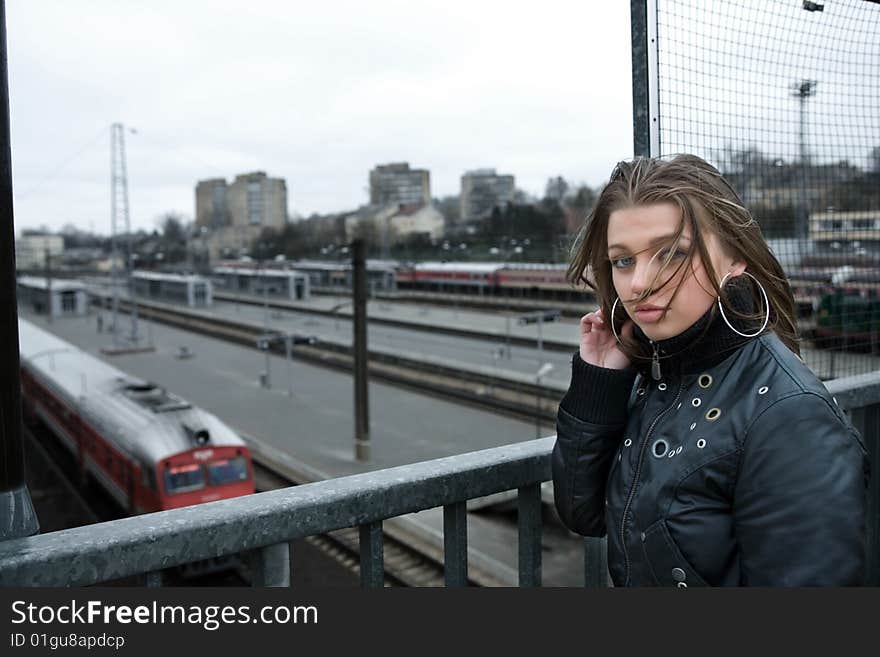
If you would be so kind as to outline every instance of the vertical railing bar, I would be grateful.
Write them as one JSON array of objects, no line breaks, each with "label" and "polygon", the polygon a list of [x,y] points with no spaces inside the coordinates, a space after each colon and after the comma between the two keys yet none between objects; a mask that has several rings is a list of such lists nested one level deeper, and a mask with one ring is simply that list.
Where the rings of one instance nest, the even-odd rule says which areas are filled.
[{"label": "vertical railing bar", "polygon": [[384,586],[384,548],[382,526],[382,520],[363,524],[359,526],[360,546],[360,580],[362,588],[380,588]]},{"label": "vertical railing bar", "polygon": [[467,570],[467,518],[466,501],[444,505],[444,552],[445,582],[447,587],[462,587],[468,585]]},{"label": "vertical railing bar", "polygon": [[607,587],[608,583],[607,552],[607,538],[584,537],[584,583],[585,587]]},{"label": "vertical railing bar", "polygon": [[293,588],[294,584],[294,563],[293,565],[294,557],[294,545],[293,541],[288,541],[286,545],[287,545],[288,558],[287,562],[288,564],[288,586]]},{"label": "vertical railing bar", "polygon": [[145,574],[145,587],[150,588],[158,588],[163,586],[163,573],[160,569],[160,571],[152,571]]},{"label": "vertical railing bar", "polygon": [[541,483],[537,483],[518,488],[518,519],[519,583],[520,587],[537,587],[541,585],[542,577],[542,530]]},{"label": "vertical railing bar", "polygon": [[252,587],[290,587],[290,549],[287,541],[263,547],[251,553],[252,575]]},{"label": "vertical railing bar", "polygon": [[877,472],[880,467],[880,421],[880,405],[871,405],[851,409],[851,420],[853,425],[861,434],[867,449],[871,475],[869,479],[866,522],[867,564],[866,583],[870,586],[877,586],[880,582],[880,564],[877,552],[880,547],[878,540],[880,536],[880,477]]}]

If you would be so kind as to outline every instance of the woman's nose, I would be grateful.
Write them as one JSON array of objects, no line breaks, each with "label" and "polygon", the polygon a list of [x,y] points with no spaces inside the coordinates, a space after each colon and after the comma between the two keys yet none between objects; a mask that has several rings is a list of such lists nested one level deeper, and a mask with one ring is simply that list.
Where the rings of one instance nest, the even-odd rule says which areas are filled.
[{"label": "woman's nose", "polygon": [[643,293],[650,281],[649,274],[649,268],[646,264],[642,263],[635,266],[630,281],[630,285],[633,296],[637,296]]}]

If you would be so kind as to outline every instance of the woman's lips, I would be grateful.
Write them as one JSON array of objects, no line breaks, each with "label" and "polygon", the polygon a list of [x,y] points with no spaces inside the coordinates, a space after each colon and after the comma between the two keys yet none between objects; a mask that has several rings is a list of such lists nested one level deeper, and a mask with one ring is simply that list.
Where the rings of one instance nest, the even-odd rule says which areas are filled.
[{"label": "woman's lips", "polygon": [[645,309],[635,311],[636,318],[641,322],[648,323],[652,323],[660,320],[666,311],[661,308],[647,308]]}]

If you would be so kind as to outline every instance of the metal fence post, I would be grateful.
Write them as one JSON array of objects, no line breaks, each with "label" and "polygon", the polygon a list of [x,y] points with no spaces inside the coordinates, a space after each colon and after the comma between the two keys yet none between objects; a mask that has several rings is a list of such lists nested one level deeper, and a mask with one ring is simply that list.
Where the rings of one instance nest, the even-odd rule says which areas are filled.
[{"label": "metal fence post", "polygon": [[607,554],[607,538],[602,538],[586,537],[584,540],[584,559],[585,587],[607,587],[608,583]]},{"label": "metal fence post", "polygon": [[21,402],[19,344],[16,293],[9,109],[7,43],[6,38],[5,0],[0,0],[0,250],[0,339],[0,355],[6,371],[0,382],[0,541],[39,533],[39,524],[24,477],[23,431]]},{"label": "metal fence post", "polygon": [[519,586],[524,587],[537,587],[542,585],[542,518],[541,483],[535,483],[518,489],[518,542]]},{"label": "metal fence post", "polygon": [[290,587],[290,558],[289,543],[283,542],[257,549],[250,553],[249,560],[252,570],[252,586],[259,587]]},{"label": "metal fence post", "polygon": [[632,81],[633,119],[633,143],[635,156],[650,156],[650,121],[648,105],[648,57],[647,28],[647,0],[631,0]]},{"label": "metal fence post", "polygon": [[880,532],[880,405],[875,404],[867,406],[854,408],[851,412],[851,420],[855,428],[861,433],[867,449],[871,472],[868,491],[866,527],[867,549],[867,563],[866,584],[870,586],[878,586],[880,582],[880,555],[878,555]]},{"label": "metal fence post", "polygon": [[468,585],[467,525],[467,516],[466,501],[444,505],[444,555],[445,581],[447,587],[464,587]]},{"label": "metal fence post", "polygon": [[370,450],[370,434],[368,388],[367,316],[366,283],[367,274],[365,261],[366,255],[366,246],[363,239],[356,239],[351,243],[353,282],[353,329],[355,425],[355,456],[358,461],[369,461],[371,457]]}]

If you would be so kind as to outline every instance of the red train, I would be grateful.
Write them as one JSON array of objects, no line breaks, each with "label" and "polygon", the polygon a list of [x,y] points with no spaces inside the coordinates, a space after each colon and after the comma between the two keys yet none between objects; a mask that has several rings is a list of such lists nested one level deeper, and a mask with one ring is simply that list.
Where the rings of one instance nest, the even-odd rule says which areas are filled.
[{"label": "red train", "polygon": [[396,277],[398,288],[402,290],[411,289],[428,291],[518,297],[540,297],[550,299],[578,301],[583,300],[583,292],[572,286],[566,279],[567,264],[515,263],[441,262],[425,262],[398,267]]},{"label": "red train", "polygon": [[19,319],[22,392],[25,415],[41,419],[74,456],[83,475],[90,474],[107,493],[132,514],[163,510],[254,493],[253,467],[249,448],[237,434],[214,415],[194,406],[157,385],[136,379],[25,320]]}]

